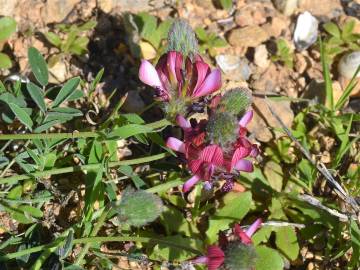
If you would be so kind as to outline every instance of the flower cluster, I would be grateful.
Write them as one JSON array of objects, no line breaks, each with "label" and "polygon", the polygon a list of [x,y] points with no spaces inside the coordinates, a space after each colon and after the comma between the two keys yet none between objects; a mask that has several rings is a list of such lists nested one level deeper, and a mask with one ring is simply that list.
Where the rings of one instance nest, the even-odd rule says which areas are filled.
[{"label": "flower cluster", "polygon": [[[216,144],[212,143],[207,140],[207,133],[208,121],[203,120],[198,123],[196,120],[190,121],[186,120],[183,116],[177,115],[177,124],[184,130],[184,137],[183,141],[173,137],[168,138],[167,142],[167,146],[175,151],[182,153],[185,157],[189,168],[193,175],[183,186],[183,191],[187,193],[198,181],[202,180],[210,183],[214,180],[219,178],[228,180],[227,187],[230,188],[234,173],[241,171],[249,172],[253,171],[253,164],[247,157],[256,157],[258,153],[258,149],[256,145],[250,143],[245,136],[246,132],[246,126],[252,118],[253,113],[250,109],[238,122],[237,133],[236,139],[230,145],[230,147],[221,147],[221,144]],[[223,119],[224,122],[229,119]]]},{"label": "flower cluster", "polygon": [[251,237],[255,232],[261,225],[262,223],[261,219],[257,219],[247,230],[243,231],[238,223],[236,224],[232,230],[233,239],[230,239],[222,235],[219,241],[219,245],[212,245],[208,247],[206,255],[194,259],[191,263],[198,264],[206,264],[209,270],[215,270],[219,269],[223,266],[227,269],[231,270],[248,269],[253,269],[254,265],[256,261],[256,253],[252,243]]},{"label": "flower cluster", "polygon": [[[232,190],[233,178],[241,171],[250,172],[254,169],[252,162],[249,158],[256,157],[258,150],[257,146],[250,143],[246,136],[247,131],[246,127],[253,117],[253,112],[249,109],[251,102],[251,94],[249,90],[236,88],[228,91],[223,95],[216,95],[211,99],[207,97],[221,88],[221,73],[219,69],[211,70],[208,64],[197,54],[195,45],[191,38],[186,40],[185,36],[194,36],[183,22],[173,25],[169,38],[169,51],[161,57],[155,67],[148,61],[142,60],[139,72],[139,77],[141,81],[155,89],[157,99],[163,103],[166,116],[177,123],[183,130],[183,140],[173,137],[168,138],[166,146],[182,154],[186,161],[187,167],[193,175],[183,186],[183,191],[188,192],[200,179],[207,183],[207,187],[211,188],[213,180],[225,179],[226,183],[223,187],[224,191]],[[209,119],[198,121],[191,117],[196,104],[204,104]],[[178,47],[171,33],[175,36],[180,36]]]}]

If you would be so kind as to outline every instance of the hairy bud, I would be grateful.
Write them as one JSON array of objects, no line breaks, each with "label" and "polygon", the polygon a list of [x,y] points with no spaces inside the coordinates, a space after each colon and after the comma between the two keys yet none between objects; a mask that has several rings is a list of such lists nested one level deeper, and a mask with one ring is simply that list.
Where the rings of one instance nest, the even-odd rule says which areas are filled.
[{"label": "hairy bud", "polygon": [[194,32],[190,26],[186,21],[182,20],[176,20],[172,25],[169,31],[168,38],[168,51],[174,51],[181,52],[185,56],[189,56],[190,58],[197,53],[198,49],[198,45],[196,37]]},{"label": "hairy bud", "polygon": [[228,112],[224,111],[216,111],[209,119],[207,126],[207,131],[210,141],[223,147],[227,147],[236,140],[238,133],[239,126],[238,121],[236,116]]},{"label": "hairy bud", "polygon": [[225,93],[223,97],[222,97],[218,106],[220,110],[232,113],[236,115],[238,115],[243,112],[247,110],[250,105],[251,105],[252,101],[251,91],[249,89],[243,88],[234,88]]},{"label": "hairy bud", "polygon": [[155,195],[142,190],[135,190],[131,188],[127,188],[124,192],[119,205],[115,208],[118,214],[119,220],[121,223],[125,223],[132,226],[139,227],[143,226],[157,219],[163,210],[163,204],[160,198]]},{"label": "hairy bud", "polygon": [[240,242],[231,242],[227,247],[225,251],[225,256],[224,265],[226,269],[231,270],[253,270],[255,266],[257,255],[255,249],[252,245],[247,245]]}]

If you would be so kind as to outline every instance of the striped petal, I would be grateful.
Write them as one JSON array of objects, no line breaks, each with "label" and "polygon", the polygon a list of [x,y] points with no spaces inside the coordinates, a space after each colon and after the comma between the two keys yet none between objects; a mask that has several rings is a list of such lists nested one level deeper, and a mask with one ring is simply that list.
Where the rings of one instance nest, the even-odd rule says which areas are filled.
[{"label": "striped petal", "polygon": [[195,90],[192,96],[195,97],[200,97],[208,95],[219,89],[221,86],[221,73],[219,69],[215,69],[206,77],[204,81],[199,88],[195,89]]},{"label": "striped petal", "polygon": [[250,154],[251,150],[251,149],[247,147],[239,146],[235,151],[232,157],[231,164],[230,172],[232,170],[239,160],[240,160],[246,157]]},{"label": "striped petal", "polygon": [[251,161],[244,159],[239,160],[235,165],[234,168],[235,169],[239,171],[252,172],[253,170],[253,165]]},{"label": "striped petal", "polygon": [[225,256],[224,252],[221,249],[221,248],[215,245],[211,245],[213,246],[209,246],[207,251],[208,263],[208,269],[211,270],[215,270],[219,269],[222,264],[223,264]]},{"label": "striped petal", "polygon": [[152,87],[162,89],[163,87],[157,72],[155,68],[150,62],[146,60],[142,60],[141,63],[139,71],[139,79],[144,83]]},{"label": "striped petal", "polygon": [[184,142],[178,139],[173,137],[170,137],[167,139],[166,146],[169,148],[175,151],[180,152],[185,154],[186,150]]},{"label": "striped petal", "polygon": [[205,147],[202,151],[200,155],[200,160],[204,161],[205,162],[210,163],[214,165],[219,166],[223,165],[224,160],[223,159],[223,153],[221,148],[217,145],[212,145]]},{"label": "striped petal", "polygon": [[200,182],[200,177],[197,175],[195,175],[193,176],[184,183],[183,188],[183,192],[188,192],[199,180]]}]

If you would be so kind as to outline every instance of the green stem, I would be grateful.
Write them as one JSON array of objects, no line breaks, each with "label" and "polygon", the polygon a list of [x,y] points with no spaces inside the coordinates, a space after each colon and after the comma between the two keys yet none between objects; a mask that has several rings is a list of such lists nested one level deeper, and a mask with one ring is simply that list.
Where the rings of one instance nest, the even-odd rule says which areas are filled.
[{"label": "green stem", "polygon": [[[29,175],[18,175],[4,178],[0,178],[0,184],[13,184],[19,181],[25,180],[37,177],[46,177],[48,176],[62,174],[96,169],[103,165],[101,163],[97,163],[95,164],[81,165],[62,168],[58,168],[39,172],[35,172]],[[131,165],[150,162],[152,161],[161,159],[167,156],[167,153],[162,153],[156,155],[140,158],[129,160],[125,160],[113,162],[108,162],[108,167],[115,167],[123,165]]]},{"label": "green stem", "polygon": [[[1,134],[0,136],[0,140],[11,140],[42,139],[64,139],[87,138],[96,138],[102,135],[98,132],[93,132],[89,131],[91,132],[81,132],[59,133],[44,133],[16,134]],[[168,120],[164,119],[148,124],[143,125],[149,128],[155,129],[163,127],[168,125],[169,124]]]},{"label": "green stem", "polygon": [[[169,241],[157,238],[144,237],[124,236],[113,236],[109,237],[92,237],[76,239],[73,242],[73,244],[80,244],[91,243],[98,242],[96,243],[111,242],[124,242],[129,241],[147,243],[153,242],[155,243],[162,244],[180,249],[186,250],[195,254],[196,255],[201,255],[202,253],[200,250],[194,249],[188,246],[180,244],[174,243],[174,241]],[[6,254],[0,256],[0,261],[4,261],[9,260],[20,257],[26,255],[41,251],[45,249],[49,249],[59,245],[59,243],[43,245],[27,249],[12,253]]]},{"label": "green stem", "polygon": [[147,192],[152,193],[158,193],[169,190],[171,188],[176,187],[183,184],[184,183],[183,180],[179,179],[175,179],[177,180],[170,181],[153,187],[146,189]]},{"label": "green stem", "polygon": [[[99,218],[99,219],[92,231],[91,230],[90,236],[92,237],[96,236],[99,231],[103,225],[109,212],[109,211],[108,207],[106,207]],[[85,256],[87,253],[91,245],[91,243],[86,243],[84,247],[75,261],[75,264],[82,266],[82,261]]]}]

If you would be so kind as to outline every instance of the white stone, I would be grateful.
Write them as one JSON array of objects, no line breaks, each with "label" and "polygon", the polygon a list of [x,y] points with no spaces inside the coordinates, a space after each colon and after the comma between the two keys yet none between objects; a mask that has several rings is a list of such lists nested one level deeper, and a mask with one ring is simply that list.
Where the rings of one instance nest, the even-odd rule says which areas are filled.
[{"label": "white stone", "polygon": [[294,37],[293,37],[295,45],[298,50],[302,50],[306,49],[316,42],[318,33],[318,20],[307,11],[305,11],[305,12],[299,15],[297,20],[296,27],[294,33]]}]

